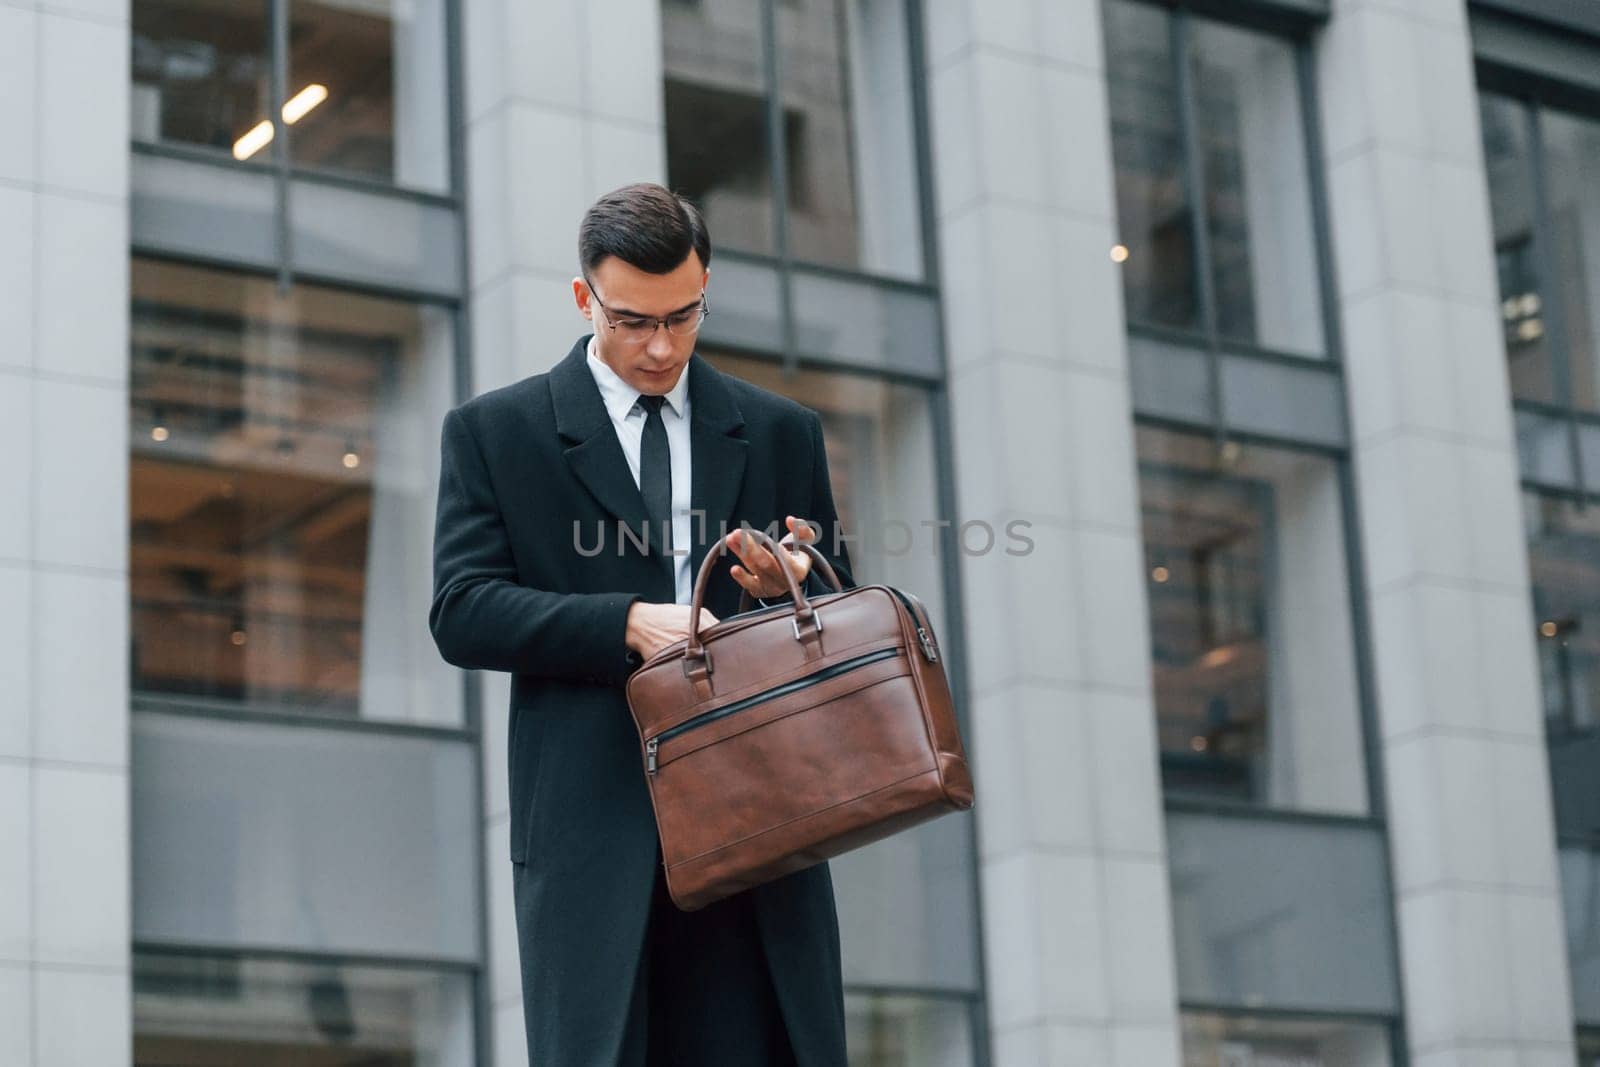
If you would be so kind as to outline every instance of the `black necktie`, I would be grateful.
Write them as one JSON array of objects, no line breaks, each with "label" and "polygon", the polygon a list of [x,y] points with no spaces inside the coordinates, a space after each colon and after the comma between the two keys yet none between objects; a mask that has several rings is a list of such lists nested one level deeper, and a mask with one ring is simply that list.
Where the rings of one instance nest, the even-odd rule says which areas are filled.
[{"label": "black necktie", "polygon": [[642,436],[639,471],[641,492],[650,524],[649,536],[653,542],[658,538],[675,594],[676,590],[676,573],[675,560],[671,553],[671,509],[672,493],[670,451],[661,409],[665,396],[640,395],[638,401],[646,410],[646,420]]}]

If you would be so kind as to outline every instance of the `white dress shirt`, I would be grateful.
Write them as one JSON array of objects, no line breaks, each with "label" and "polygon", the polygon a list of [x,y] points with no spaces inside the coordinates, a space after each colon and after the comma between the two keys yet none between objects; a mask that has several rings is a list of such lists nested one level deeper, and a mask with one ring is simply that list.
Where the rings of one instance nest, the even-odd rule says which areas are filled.
[{"label": "white dress shirt", "polygon": [[[686,364],[661,408],[670,453],[672,536],[675,557],[676,603],[687,605],[691,602],[693,577],[690,573],[691,519],[691,448],[688,388],[688,368]],[[591,337],[587,352],[587,364],[597,384],[636,485],[639,485],[642,436],[647,416],[645,408],[637,402],[641,392],[628,384],[597,356],[595,339]]]}]

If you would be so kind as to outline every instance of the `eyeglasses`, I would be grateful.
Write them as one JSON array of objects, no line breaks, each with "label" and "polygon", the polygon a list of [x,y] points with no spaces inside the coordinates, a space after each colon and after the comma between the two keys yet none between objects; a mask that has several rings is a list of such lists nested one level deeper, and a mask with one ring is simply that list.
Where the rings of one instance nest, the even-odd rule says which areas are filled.
[{"label": "eyeglasses", "polygon": [[708,302],[703,291],[698,305],[661,318],[641,317],[628,317],[613,319],[591,284],[589,290],[595,301],[602,309],[606,324],[621,341],[628,344],[643,344],[653,336],[658,325],[664,327],[669,334],[676,336],[691,336],[697,333],[705,316],[709,313]]}]

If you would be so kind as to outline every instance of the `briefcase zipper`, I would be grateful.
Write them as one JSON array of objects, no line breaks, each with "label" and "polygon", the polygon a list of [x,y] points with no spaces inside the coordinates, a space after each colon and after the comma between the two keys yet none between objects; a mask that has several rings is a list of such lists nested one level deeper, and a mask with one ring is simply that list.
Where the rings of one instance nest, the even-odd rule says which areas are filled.
[{"label": "briefcase zipper", "polygon": [[845,673],[901,654],[898,647],[892,647],[854,657],[831,666],[815,674],[780,685],[696,716],[663,731],[646,742],[647,773],[656,774],[658,762],[658,750],[660,742],[760,704],[816,685]]},{"label": "briefcase zipper", "polygon": [[921,649],[926,659],[930,662],[937,662],[939,657],[937,647],[933,640],[930,631],[922,625],[922,617],[913,605],[913,601],[908,595],[893,587],[885,587],[890,589],[903,603],[913,620]]}]

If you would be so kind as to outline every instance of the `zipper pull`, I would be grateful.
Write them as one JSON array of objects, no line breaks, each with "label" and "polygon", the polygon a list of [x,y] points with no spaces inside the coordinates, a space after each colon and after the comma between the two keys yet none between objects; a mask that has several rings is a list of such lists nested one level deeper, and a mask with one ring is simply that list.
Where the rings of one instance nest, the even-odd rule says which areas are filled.
[{"label": "zipper pull", "polygon": [[646,742],[647,762],[647,774],[655,774],[657,770],[657,756],[659,741],[657,738],[651,738]]},{"label": "zipper pull", "polygon": [[938,662],[938,653],[931,636],[926,629],[919,625],[916,630],[924,655],[929,662]]}]

